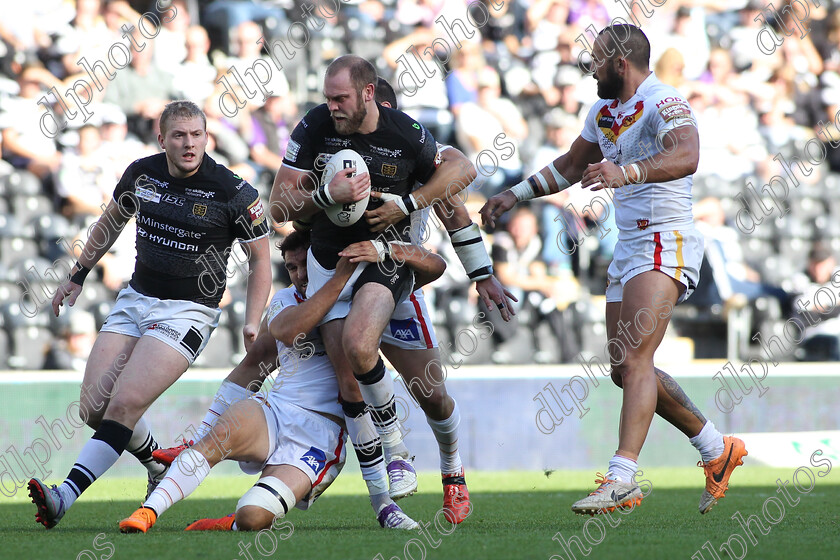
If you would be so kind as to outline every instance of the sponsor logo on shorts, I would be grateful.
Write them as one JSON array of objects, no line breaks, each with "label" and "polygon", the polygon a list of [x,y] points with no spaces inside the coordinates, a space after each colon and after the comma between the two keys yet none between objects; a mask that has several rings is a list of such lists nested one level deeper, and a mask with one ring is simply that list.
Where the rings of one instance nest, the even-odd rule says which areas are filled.
[{"label": "sponsor logo on shorts", "polygon": [[312,469],[315,474],[319,473],[323,468],[326,462],[326,457],[323,451],[314,447],[310,447],[310,449],[299,459]]},{"label": "sponsor logo on shorts", "polygon": [[415,321],[411,319],[405,319],[401,320],[397,319],[392,319],[390,322],[390,327],[392,336],[397,339],[403,341],[420,341],[420,336]]},{"label": "sponsor logo on shorts", "polygon": [[148,328],[149,332],[153,330],[161,333],[169,338],[173,340],[177,340],[181,338],[181,333],[175,329],[163,323],[155,323]]},{"label": "sponsor logo on shorts", "polygon": [[644,230],[648,228],[649,224],[649,219],[637,219],[636,221],[637,225],[637,229],[642,230]]}]

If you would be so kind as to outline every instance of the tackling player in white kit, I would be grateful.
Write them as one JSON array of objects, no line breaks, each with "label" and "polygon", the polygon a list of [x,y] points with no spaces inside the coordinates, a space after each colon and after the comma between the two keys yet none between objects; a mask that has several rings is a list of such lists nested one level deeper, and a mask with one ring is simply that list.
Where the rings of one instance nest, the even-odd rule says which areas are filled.
[{"label": "tackling player in white kit", "polygon": [[583,130],[567,153],[524,181],[491,198],[480,211],[485,225],[494,226],[495,219],[521,201],[558,192],[577,182],[596,191],[612,187],[619,237],[608,273],[606,320],[613,380],[623,391],[618,450],[610,461],[606,475],[598,475],[596,491],[571,506],[576,513],[593,514],[639,504],[644,496],[634,479],[638,458],[655,412],[681,430],[700,452],[707,482],[699,504],[700,513],[707,513],[727,491],[729,476],[747,454],[742,440],[724,436],[709,423],[668,374],[654,367],[653,356],[667,328],[674,305],[685,300],[697,285],[703,252],[703,237],[694,229],[691,207],[691,179],[699,160],[699,140],[693,111],[677,90],[658,81],[649,69],[650,43],[640,28],[626,24],[609,26],[599,33],[592,50],[599,100],[588,113]]}]

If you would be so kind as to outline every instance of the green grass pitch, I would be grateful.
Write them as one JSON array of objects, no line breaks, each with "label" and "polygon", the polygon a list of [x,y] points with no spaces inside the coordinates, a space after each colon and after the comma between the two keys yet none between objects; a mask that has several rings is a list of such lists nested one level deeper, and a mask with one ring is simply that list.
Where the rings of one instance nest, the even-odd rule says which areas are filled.
[{"label": "green grass pitch", "polygon": [[[792,480],[794,469],[772,469],[747,465],[735,471],[726,498],[704,517],[696,510],[703,482],[701,469],[649,469],[642,477],[652,483],[652,492],[636,510],[627,515],[612,514],[612,527],[606,517],[575,516],[568,506],[594,488],[593,472],[467,472],[474,508],[472,515],[448,535],[441,534],[432,521],[442,504],[439,475],[420,474],[420,492],[400,504],[414,519],[431,523],[424,537],[416,532],[385,532],[376,524],[358,472],[344,473],[308,513],[295,510],[286,517],[295,527],[289,539],[281,540],[289,531],[259,536],[254,533],[186,533],[183,526],[200,517],[219,517],[233,511],[239,496],[253,483],[254,477],[211,476],[191,497],[171,508],[148,534],[121,535],[116,524],[136,508],[145,489],[145,480],[105,478],[95,484],[54,530],[47,531],[34,522],[34,509],[23,489],[13,498],[0,500],[0,558],[49,560],[58,559],[197,559],[278,558],[301,559],[516,559],[563,560],[571,556],[553,537],[559,532],[566,540],[576,535],[587,549],[587,557],[573,544],[571,550],[576,559],[681,559],[726,560],[730,558],[770,559],[836,559],[840,545],[840,469],[815,479],[813,490],[802,494],[789,484],[792,507],[777,490],[776,479]],[[733,517],[739,511],[745,519],[757,514],[768,533],[764,535],[755,519],[751,524],[755,545]],[[733,537],[731,550],[720,547],[735,534],[742,536],[746,550]],[[785,511],[780,511],[771,496],[780,499]],[[441,523],[439,528],[449,532],[452,527]],[[807,476],[799,480],[807,486]]]}]

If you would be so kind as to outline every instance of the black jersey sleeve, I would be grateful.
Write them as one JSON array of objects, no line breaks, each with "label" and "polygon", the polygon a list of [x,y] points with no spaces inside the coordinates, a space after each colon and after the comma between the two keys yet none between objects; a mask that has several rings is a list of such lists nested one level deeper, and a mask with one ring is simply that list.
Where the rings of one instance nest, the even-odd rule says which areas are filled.
[{"label": "black jersey sleeve", "polygon": [[[139,160],[137,160],[128,166],[117,184],[113,193],[113,199],[127,215],[132,215],[136,213],[138,209],[136,189],[135,188],[135,169]],[[142,186],[148,188],[153,188],[153,186],[146,186]]]},{"label": "black jersey sleeve", "polygon": [[248,183],[243,181],[244,184],[230,201],[230,210],[232,214],[233,228],[233,236],[247,242],[264,236],[269,233],[269,227],[259,193]]},{"label": "black jersey sleeve", "polygon": [[419,131],[418,136],[418,151],[415,170],[415,178],[421,184],[425,184],[432,176],[438,167],[442,162],[442,158],[437,143],[429,131],[421,124],[415,122],[412,127],[415,131]]},{"label": "black jersey sleeve", "polygon": [[307,113],[294,129],[290,137],[282,163],[284,166],[301,171],[310,171],[314,169],[316,156],[316,148],[310,136],[310,131],[314,125],[313,120],[316,116],[315,113],[319,106]]}]

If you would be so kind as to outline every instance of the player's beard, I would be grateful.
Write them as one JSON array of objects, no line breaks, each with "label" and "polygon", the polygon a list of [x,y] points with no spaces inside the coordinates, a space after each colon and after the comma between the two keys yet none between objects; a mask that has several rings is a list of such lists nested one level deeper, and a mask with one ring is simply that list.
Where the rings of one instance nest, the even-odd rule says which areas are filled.
[{"label": "player's beard", "polygon": [[[356,111],[348,114],[338,113],[331,114],[334,124],[336,130],[339,134],[346,135],[352,134],[358,131],[367,115],[367,111],[363,101],[361,92],[358,93],[358,103]],[[342,120],[336,120],[336,116],[346,117]]]},{"label": "player's beard", "polygon": [[607,62],[608,66],[606,69],[606,76],[597,82],[597,95],[602,99],[615,99],[619,97],[624,85],[624,78],[620,76],[610,62]]}]

